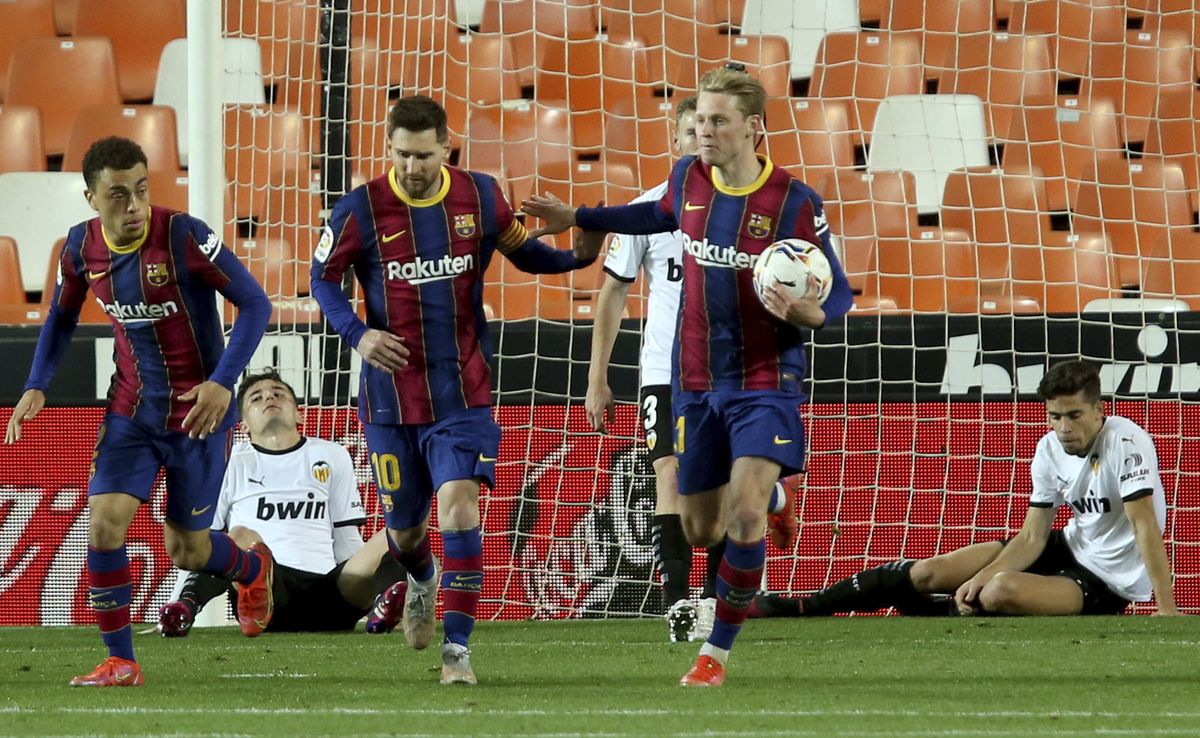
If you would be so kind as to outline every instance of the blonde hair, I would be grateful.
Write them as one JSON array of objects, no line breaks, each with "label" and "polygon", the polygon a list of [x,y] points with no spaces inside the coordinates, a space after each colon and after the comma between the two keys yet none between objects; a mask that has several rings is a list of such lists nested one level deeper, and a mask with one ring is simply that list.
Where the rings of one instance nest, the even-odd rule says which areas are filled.
[{"label": "blonde hair", "polygon": [[739,110],[747,117],[754,115],[762,116],[765,108],[766,94],[762,84],[755,78],[744,72],[723,67],[708,71],[698,82],[698,93],[711,92],[731,95],[736,98]]}]

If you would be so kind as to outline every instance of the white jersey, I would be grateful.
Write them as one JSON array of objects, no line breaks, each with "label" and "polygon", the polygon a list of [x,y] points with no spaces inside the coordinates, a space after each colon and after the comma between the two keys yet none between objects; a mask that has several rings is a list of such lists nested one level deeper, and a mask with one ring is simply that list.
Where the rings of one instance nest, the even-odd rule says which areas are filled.
[{"label": "white jersey", "polygon": [[1032,483],[1031,506],[1048,507],[1070,504],[1073,515],[1063,531],[1066,542],[1079,563],[1104,581],[1113,591],[1131,601],[1149,601],[1152,596],[1152,586],[1147,570],[1136,545],[1134,529],[1123,508],[1124,502],[1151,493],[1160,531],[1166,520],[1165,494],[1159,475],[1156,450],[1148,433],[1132,421],[1118,416],[1107,417],[1087,456],[1081,457],[1066,453],[1052,430],[1040,440],[1031,467]]},{"label": "white jersey", "polygon": [[329,573],[338,563],[334,546],[334,527],[362,524],[366,518],[350,456],[340,445],[321,439],[305,437],[297,447],[286,451],[274,452],[243,442],[234,447],[225,475],[212,528],[216,530],[241,526],[255,530],[270,548],[276,561],[282,565],[318,574]]},{"label": "white jersey", "polygon": [[[682,234],[678,230],[671,233],[659,233],[647,235],[618,235],[611,242],[603,264],[604,270],[621,281],[630,282],[635,280],[640,269],[644,269],[649,293],[640,359],[642,387],[653,385],[669,385],[671,381],[672,348],[674,343],[682,277]],[[654,202],[661,200],[667,189],[667,182],[663,183],[635,198],[631,203]]]}]

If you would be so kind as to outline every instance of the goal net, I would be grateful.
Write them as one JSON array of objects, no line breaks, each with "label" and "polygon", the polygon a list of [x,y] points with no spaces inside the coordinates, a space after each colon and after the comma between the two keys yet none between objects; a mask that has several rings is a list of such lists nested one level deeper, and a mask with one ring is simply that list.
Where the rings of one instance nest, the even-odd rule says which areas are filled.
[{"label": "goal net", "polygon": [[[1195,128],[1192,2],[973,2],[715,0],[226,0],[226,37],[258,42],[264,100],[226,104],[228,239],[275,301],[275,324],[252,366],[277,366],[308,402],[305,432],[337,440],[352,450],[368,504],[377,510],[368,457],[354,410],[359,359],[326,330],[308,294],[308,264],[324,215],[342,192],[387,170],[385,112],[399,94],[429,93],[447,108],[454,163],[495,175],[514,204],[536,190],[576,203],[622,203],[665,179],[672,161],[673,107],[708,69],[735,61],[763,81],[769,96],[761,151],[821,193],[859,308],[816,334],[810,351],[809,466],[798,508],[802,528],[795,551],[769,551],[767,587],[775,591],[810,592],[865,567],[1009,536],[1021,525],[1029,491],[1028,461],[1047,423],[1033,392],[1045,368],[1056,360],[1082,357],[1100,364],[1110,410],[1142,423],[1156,439],[1169,507],[1166,534],[1180,604],[1200,609],[1200,410],[1200,341]],[[639,616],[662,613],[649,532],[654,506],[653,476],[639,441],[637,352],[645,304],[641,279],[633,287],[609,376],[620,406],[607,435],[589,432],[582,408],[600,265],[564,276],[526,276],[498,256],[488,268],[484,293],[495,349],[496,416],[504,429],[496,488],[482,495],[486,576],[483,618]],[[692,584],[700,585],[704,556],[698,551]]]}]

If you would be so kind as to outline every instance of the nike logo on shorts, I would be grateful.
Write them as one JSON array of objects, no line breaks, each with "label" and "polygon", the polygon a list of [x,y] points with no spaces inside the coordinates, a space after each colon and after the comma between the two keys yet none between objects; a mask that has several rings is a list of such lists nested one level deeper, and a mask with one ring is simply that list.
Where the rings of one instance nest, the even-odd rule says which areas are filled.
[{"label": "nike logo on shorts", "polygon": [[198,516],[204,513],[210,509],[212,506],[211,504],[202,508],[196,509],[198,508],[193,507],[191,513],[194,516]]},{"label": "nike logo on shorts", "polygon": [[775,434],[773,441],[775,445],[784,445],[792,443],[792,439],[783,439],[776,435]]}]

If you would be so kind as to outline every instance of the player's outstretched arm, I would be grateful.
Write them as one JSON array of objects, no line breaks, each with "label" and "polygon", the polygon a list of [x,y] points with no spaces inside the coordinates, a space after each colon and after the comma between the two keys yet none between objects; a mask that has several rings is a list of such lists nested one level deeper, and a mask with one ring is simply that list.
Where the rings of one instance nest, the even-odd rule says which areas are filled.
[{"label": "player's outstretched arm", "polygon": [[996,574],[1006,571],[1023,571],[1035,561],[1045,548],[1055,515],[1055,509],[1051,507],[1040,507],[1030,506],[1021,529],[994,560],[959,587],[955,594],[956,603],[961,614],[974,614],[978,609],[978,596],[985,586]]},{"label": "player's outstretched arm", "polygon": [[585,409],[589,424],[594,430],[603,431],[607,421],[611,419],[615,405],[612,392],[606,378],[623,310],[627,300],[630,284],[615,277],[611,274],[606,274],[604,282],[599,292],[594,319]]},{"label": "player's outstretched arm", "polygon": [[530,232],[530,237],[537,239],[550,235],[556,235],[565,231],[576,225],[576,212],[577,208],[560,200],[557,196],[550,193],[543,195],[533,194],[522,203],[522,209],[525,214],[543,220],[543,226]]},{"label": "player's outstretched arm", "polygon": [[24,392],[14,409],[7,425],[5,443],[10,444],[21,439],[21,424],[25,421],[34,418],[45,405],[45,393],[38,389],[29,389]]},{"label": "player's outstretched arm", "polygon": [[675,218],[663,201],[653,202],[643,202],[611,207],[573,207],[548,193],[543,196],[535,194],[523,202],[522,209],[528,215],[542,219],[544,223],[543,227],[532,232],[532,237],[560,233],[575,225],[585,230],[643,235],[678,230],[678,225]]},{"label": "player's outstretched arm", "polygon": [[1133,526],[1135,535],[1135,542],[1149,575],[1153,589],[1157,608],[1154,614],[1161,616],[1173,616],[1182,614],[1177,608],[1174,596],[1170,566],[1163,539],[1154,510],[1152,493],[1124,503],[1125,513]]}]

